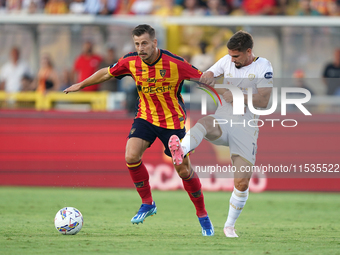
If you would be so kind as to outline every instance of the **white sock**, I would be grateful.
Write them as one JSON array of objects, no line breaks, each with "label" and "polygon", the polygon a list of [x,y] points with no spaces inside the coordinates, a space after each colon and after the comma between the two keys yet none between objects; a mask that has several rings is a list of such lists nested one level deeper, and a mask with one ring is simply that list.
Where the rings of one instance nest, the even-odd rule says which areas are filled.
[{"label": "white sock", "polygon": [[201,142],[207,133],[206,129],[205,128],[202,124],[198,123],[196,123],[195,126],[190,129],[187,133],[183,139],[181,143],[182,149],[183,147],[184,155],[185,155],[189,152],[195,149]]},{"label": "white sock", "polygon": [[249,187],[246,191],[241,191],[237,190],[234,186],[234,189],[230,199],[229,209],[227,221],[226,220],[224,228],[225,227],[231,226],[234,227],[237,219],[241,213],[243,208],[245,205],[248,198],[249,191]]}]

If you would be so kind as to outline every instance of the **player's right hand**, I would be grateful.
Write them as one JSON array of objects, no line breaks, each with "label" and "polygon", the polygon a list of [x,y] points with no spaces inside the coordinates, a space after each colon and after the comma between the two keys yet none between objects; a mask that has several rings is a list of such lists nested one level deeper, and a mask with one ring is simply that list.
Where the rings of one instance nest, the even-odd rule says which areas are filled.
[{"label": "player's right hand", "polygon": [[80,83],[76,83],[78,84],[75,84],[67,88],[63,91],[66,95],[67,94],[70,92],[76,92],[80,90],[81,88],[81,87]]},{"label": "player's right hand", "polygon": [[214,87],[215,83],[214,74],[210,71],[206,72],[204,72],[200,78],[199,82],[203,83],[212,87]]}]

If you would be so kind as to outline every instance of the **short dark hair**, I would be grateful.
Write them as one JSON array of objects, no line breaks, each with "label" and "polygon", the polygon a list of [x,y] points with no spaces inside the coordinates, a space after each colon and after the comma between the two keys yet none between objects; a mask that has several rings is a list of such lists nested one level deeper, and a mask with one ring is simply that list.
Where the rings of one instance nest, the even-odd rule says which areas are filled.
[{"label": "short dark hair", "polygon": [[141,24],[134,28],[134,30],[132,32],[132,36],[140,36],[146,33],[148,33],[151,39],[154,39],[155,37],[155,32],[154,28],[153,28],[149,25],[145,24]]},{"label": "short dark hair", "polygon": [[236,50],[241,52],[245,52],[246,50],[250,48],[251,50],[253,47],[253,39],[250,33],[241,30],[237,32],[229,39],[229,40],[227,44],[228,49],[231,50]]}]

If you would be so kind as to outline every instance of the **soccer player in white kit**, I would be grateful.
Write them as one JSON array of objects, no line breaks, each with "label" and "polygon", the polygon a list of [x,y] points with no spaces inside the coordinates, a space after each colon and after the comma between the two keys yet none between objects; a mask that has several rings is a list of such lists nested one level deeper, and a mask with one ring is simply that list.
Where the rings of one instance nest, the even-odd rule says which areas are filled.
[{"label": "soccer player in white kit", "polygon": [[233,97],[231,92],[226,89],[216,88],[216,90],[222,97],[222,105],[219,105],[215,114],[203,117],[188,132],[181,142],[176,136],[171,137],[169,141],[169,147],[173,156],[174,164],[178,165],[182,163],[182,159],[191,151],[195,149],[201,142],[203,138],[216,145],[220,145],[229,146],[232,164],[236,167],[236,173],[234,173],[234,189],[230,199],[228,217],[225,223],[224,230],[226,237],[239,237],[235,232],[235,223],[245,205],[248,198],[249,188],[249,183],[252,172],[240,172],[241,167],[250,167],[255,164],[258,133],[257,120],[259,116],[252,114],[247,106],[248,98],[247,91],[250,86],[252,89],[252,103],[255,108],[266,108],[268,104],[271,94],[273,85],[273,70],[271,64],[267,59],[255,56],[252,51],[253,45],[253,39],[251,35],[244,31],[239,31],[230,38],[227,44],[228,50],[228,54],[222,58],[217,62],[201,76],[200,81],[209,85],[214,85],[214,78],[224,74],[224,84],[231,84],[241,89],[244,95],[245,115],[233,115]]}]

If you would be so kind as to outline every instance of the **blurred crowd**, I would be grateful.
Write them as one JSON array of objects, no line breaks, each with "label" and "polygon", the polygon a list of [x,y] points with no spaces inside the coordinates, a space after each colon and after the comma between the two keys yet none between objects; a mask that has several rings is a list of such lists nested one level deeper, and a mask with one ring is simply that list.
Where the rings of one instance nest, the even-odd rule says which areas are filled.
[{"label": "blurred crowd", "polygon": [[[116,50],[112,47],[107,48],[104,57],[94,52],[94,44],[90,41],[85,41],[82,47],[82,51],[74,60],[73,67],[69,70],[64,68],[62,72],[56,69],[51,56],[46,53],[41,55],[39,69],[37,73],[33,73],[26,61],[20,57],[20,48],[14,47],[10,50],[8,61],[0,65],[0,90],[10,93],[26,91],[36,91],[44,94],[50,91],[61,91],[73,84],[82,81],[100,69],[108,67],[118,61]],[[325,94],[340,96],[340,83],[338,82],[340,78],[340,47],[334,50],[334,58],[325,65],[322,71],[322,76],[325,87]],[[83,91],[110,91],[112,92],[123,91],[129,94],[134,94],[133,98],[137,97],[135,86],[133,80],[129,81],[129,86],[125,86],[122,82],[116,79],[111,79],[103,83],[84,88]],[[203,40],[199,45],[201,51],[193,56],[183,55],[184,58],[199,69],[203,71],[207,70],[215,61],[214,55],[206,51],[207,45]],[[306,82],[304,70],[298,68],[291,77],[295,80],[296,86],[308,89],[312,95],[315,94]],[[183,87],[183,93],[190,92],[190,84],[185,83]]]},{"label": "blurred crowd", "polygon": [[[36,91],[41,93],[45,93],[51,91],[61,91],[74,83],[82,81],[100,69],[111,65],[117,61],[114,48],[108,48],[104,58],[93,51],[93,43],[89,41],[84,42],[82,52],[75,60],[71,69],[65,69],[61,72],[55,68],[53,60],[50,55],[46,53],[41,56],[38,73],[33,73],[26,61],[20,57],[20,49],[17,47],[13,47],[10,52],[8,61],[1,66],[0,67],[0,89],[8,93],[12,93],[26,91]],[[85,91],[100,91],[102,90],[115,92],[119,90],[119,85],[117,79],[112,79],[101,84],[91,86],[83,89]]]},{"label": "blurred crowd", "polygon": [[72,0],[0,0],[0,13],[27,13],[32,14],[36,13],[57,14],[65,14],[69,13],[74,14],[113,15],[148,15],[171,16],[206,16],[229,15],[292,15],[315,16],[321,15],[328,16],[340,16],[340,0]]}]

